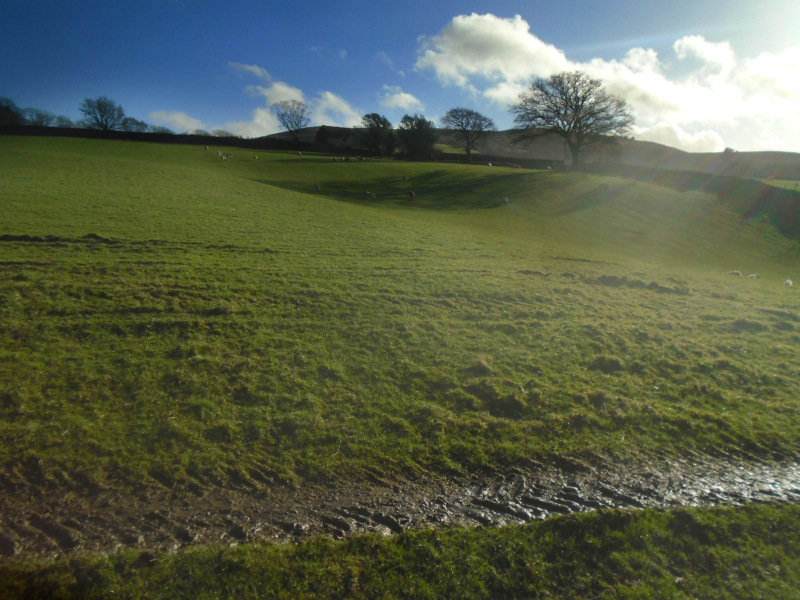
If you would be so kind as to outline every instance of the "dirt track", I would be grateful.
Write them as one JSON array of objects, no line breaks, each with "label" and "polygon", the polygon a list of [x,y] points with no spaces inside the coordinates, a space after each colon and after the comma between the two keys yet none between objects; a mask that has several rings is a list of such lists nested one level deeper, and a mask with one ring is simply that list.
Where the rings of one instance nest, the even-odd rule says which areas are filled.
[{"label": "dirt track", "polygon": [[780,464],[755,461],[741,464],[699,456],[689,460],[667,459],[635,465],[607,465],[596,459],[591,462],[565,461],[549,466],[533,462],[501,473],[477,475],[470,478],[385,482],[375,477],[372,482],[331,487],[316,486],[195,490],[176,492],[152,485],[123,493],[75,481],[56,483],[32,463],[0,474],[0,557],[41,555],[48,556],[84,551],[110,551],[125,546],[156,551],[172,550],[192,544],[236,544],[246,542],[272,542],[325,534],[342,537],[359,532],[399,533],[411,528],[454,525],[497,525],[528,522],[570,512],[609,508],[674,507],[681,505],[743,504],[749,502],[800,502],[800,464],[794,462]]}]

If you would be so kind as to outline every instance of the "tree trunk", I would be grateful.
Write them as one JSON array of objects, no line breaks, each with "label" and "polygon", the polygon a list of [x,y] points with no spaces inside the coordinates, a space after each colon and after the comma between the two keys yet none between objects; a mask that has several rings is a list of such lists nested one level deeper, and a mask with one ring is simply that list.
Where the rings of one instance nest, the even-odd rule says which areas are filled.
[{"label": "tree trunk", "polygon": [[571,169],[575,169],[578,163],[580,154],[581,145],[577,142],[571,140],[567,140],[566,142],[570,152],[571,160]]}]

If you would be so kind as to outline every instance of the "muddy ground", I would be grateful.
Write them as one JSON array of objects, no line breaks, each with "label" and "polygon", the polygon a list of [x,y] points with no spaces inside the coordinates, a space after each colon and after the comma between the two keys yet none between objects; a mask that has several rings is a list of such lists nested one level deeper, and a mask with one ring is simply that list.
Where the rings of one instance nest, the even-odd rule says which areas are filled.
[{"label": "muddy ground", "polygon": [[154,552],[169,551],[193,544],[231,544],[296,540],[320,534],[344,537],[360,532],[400,533],[411,528],[454,525],[487,526],[527,522],[569,512],[611,508],[665,507],[800,501],[800,464],[796,460],[782,463],[754,460],[743,462],[697,455],[686,459],[668,458],[632,464],[594,458],[590,460],[562,460],[552,466],[533,462],[500,472],[461,477],[390,481],[374,477],[372,481],[331,486],[317,485],[196,489],[175,491],[152,485],[124,491],[108,489],[84,482],[46,477],[37,464],[20,465],[0,471],[0,556],[55,556],[84,551],[112,551],[126,546]]}]

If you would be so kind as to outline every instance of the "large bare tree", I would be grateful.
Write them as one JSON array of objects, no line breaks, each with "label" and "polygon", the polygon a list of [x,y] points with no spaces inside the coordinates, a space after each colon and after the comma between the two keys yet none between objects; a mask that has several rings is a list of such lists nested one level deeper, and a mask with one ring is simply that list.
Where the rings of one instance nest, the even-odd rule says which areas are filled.
[{"label": "large bare tree", "polygon": [[483,135],[487,131],[491,131],[496,129],[494,122],[489,118],[473,110],[465,108],[458,107],[449,110],[441,120],[442,125],[446,128],[455,130],[463,145],[467,154],[468,160],[472,160],[471,154]]},{"label": "large bare tree", "polygon": [[103,96],[95,99],[85,98],[78,109],[85,116],[82,124],[91,129],[97,129],[105,131],[121,130],[125,115],[122,107],[109,98]]},{"label": "large bare tree", "polygon": [[590,145],[605,142],[629,135],[634,121],[626,101],[620,97],[606,93],[601,80],[593,79],[581,71],[562,73],[534,80],[528,91],[520,95],[518,103],[511,106],[509,110],[515,115],[514,122],[522,138],[533,139],[544,135],[553,134],[560,136],[569,149],[573,168],[578,164],[583,149]]},{"label": "large bare tree", "polygon": [[273,112],[283,128],[289,132],[295,142],[299,141],[299,131],[310,123],[310,118],[308,115],[309,107],[304,103],[296,100],[280,101],[272,105]]}]

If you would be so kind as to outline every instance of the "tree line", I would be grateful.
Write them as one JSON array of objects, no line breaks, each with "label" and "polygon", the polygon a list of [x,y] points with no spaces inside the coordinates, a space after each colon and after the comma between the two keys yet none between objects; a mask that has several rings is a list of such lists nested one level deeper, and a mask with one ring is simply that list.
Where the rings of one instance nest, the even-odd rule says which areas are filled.
[{"label": "tree line", "polygon": [[[508,109],[514,117],[514,128],[517,132],[516,142],[529,142],[547,134],[561,137],[572,165],[576,166],[587,148],[593,145],[611,145],[618,139],[629,136],[634,120],[626,101],[607,92],[600,81],[577,70],[534,79],[529,88]],[[127,115],[119,104],[106,97],[84,100],[78,108],[84,117],[76,123],[67,118],[36,109],[19,109],[8,99],[0,98],[0,125],[27,125],[47,127],[76,127],[105,131],[172,133],[168,128],[150,125]],[[392,156],[399,150],[403,156],[415,160],[428,160],[434,158],[439,131],[433,122],[418,114],[404,116],[395,128],[385,116],[369,112],[363,116],[359,130],[361,147],[376,156]],[[486,132],[496,130],[494,121],[472,109],[457,107],[448,111],[441,119],[441,126],[454,134],[470,161]],[[294,142],[300,142],[300,132],[310,124],[310,108],[303,102],[293,100],[274,103],[271,108],[280,125],[290,134]],[[203,136],[238,137],[222,129],[210,131],[195,130],[190,133]]]},{"label": "tree line", "polygon": [[[611,146],[618,140],[629,136],[635,121],[624,98],[607,93],[601,80],[591,78],[580,70],[555,74],[547,78],[535,78],[527,91],[520,94],[518,102],[509,106],[517,133],[516,141],[529,142],[546,135],[561,137],[574,169],[587,149],[592,146]],[[395,129],[385,116],[370,112],[362,118],[363,144],[374,155],[392,156],[398,146],[406,157],[416,160],[432,159],[439,134],[434,124],[421,115],[405,115]],[[496,130],[494,122],[489,118],[471,109],[459,107],[449,110],[441,119],[442,127],[454,132],[469,160],[486,132]],[[310,124],[309,107],[305,103],[295,100],[276,103],[271,107],[281,125],[298,141],[300,131]]]},{"label": "tree line", "polygon": [[35,108],[20,109],[13,101],[7,98],[0,98],[0,126],[25,126],[67,128],[78,128],[105,131],[167,133],[175,133],[168,128],[149,124],[127,115],[121,106],[109,98],[102,96],[95,99],[88,98],[83,100],[79,108],[84,117],[76,122],[63,115],[55,115],[47,111]]}]

